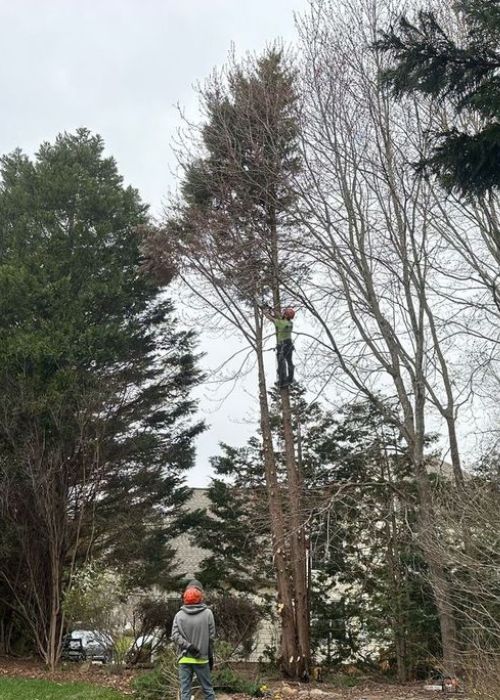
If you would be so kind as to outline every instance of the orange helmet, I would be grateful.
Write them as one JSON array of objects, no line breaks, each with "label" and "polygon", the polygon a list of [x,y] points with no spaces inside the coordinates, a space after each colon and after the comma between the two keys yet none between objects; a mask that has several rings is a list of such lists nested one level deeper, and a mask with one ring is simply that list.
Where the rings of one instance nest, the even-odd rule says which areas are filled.
[{"label": "orange helmet", "polygon": [[185,605],[195,605],[201,603],[203,599],[203,594],[199,589],[194,587],[190,587],[184,592],[183,597],[183,601]]},{"label": "orange helmet", "polygon": [[282,314],[283,318],[288,319],[286,320],[291,320],[295,317],[295,312],[293,308],[289,307],[288,307],[284,309]]}]

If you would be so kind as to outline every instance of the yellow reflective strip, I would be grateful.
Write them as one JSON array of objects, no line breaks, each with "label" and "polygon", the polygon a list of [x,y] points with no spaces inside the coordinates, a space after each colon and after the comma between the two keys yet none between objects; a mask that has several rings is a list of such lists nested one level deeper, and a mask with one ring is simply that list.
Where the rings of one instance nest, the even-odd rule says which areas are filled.
[{"label": "yellow reflective strip", "polygon": [[180,663],[195,664],[206,664],[208,663],[208,659],[198,659],[191,657],[182,657],[179,661],[179,665]]}]

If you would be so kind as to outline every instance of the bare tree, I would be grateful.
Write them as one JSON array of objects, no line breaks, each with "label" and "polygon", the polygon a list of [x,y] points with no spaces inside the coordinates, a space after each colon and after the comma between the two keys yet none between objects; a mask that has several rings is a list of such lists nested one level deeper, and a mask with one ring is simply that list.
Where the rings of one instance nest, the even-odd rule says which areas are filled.
[{"label": "bare tree", "polygon": [[[6,413],[2,426],[4,437],[10,436],[12,441],[10,453],[13,462],[0,464],[0,477],[3,485],[0,513],[16,551],[14,568],[1,568],[0,573],[9,596],[6,602],[24,621],[31,633],[42,658],[53,669],[58,662],[64,626],[63,593],[70,588],[76,565],[91,551],[93,512],[102,477],[102,466],[99,459],[99,440],[95,441],[93,409],[95,405],[90,397],[82,398],[77,420],[80,428],[79,442],[51,444],[51,439],[36,421],[24,421],[24,440],[11,433]],[[52,406],[52,428],[64,432],[66,406]]]},{"label": "bare tree", "polygon": [[432,122],[433,112],[415,105],[394,106],[379,88],[380,57],[371,50],[380,22],[386,24],[398,9],[397,4],[367,2],[337,6],[320,0],[311,4],[310,12],[300,23],[305,66],[304,71],[303,138],[306,175],[298,184],[301,194],[300,224],[310,232],[300,245],[310,262],[310,277],[295,283],[292,290],[316,320],[319,331],[318,353],[331,365],[332,356],[353,390],[368,397],[383,413],[388,411],[376,390],[381,388],[397,397],[400,406],[389,418],[398,423],[411,453],[419,493],[420,509],[420,541],[427,558],[440,619],[445,664],[453,671],[458,651],[457,632],[447,569],[430,555],[435,523],[431,488],[425,465],[425,446],[430,422],[438,414],[445,419],[455,482],[461,491],[464,487],[456,423],[458,410],[469,400],[469,385],[459,375],[450,359],[453,340],[449,324],[457,310],[443,300],[442,288],[446,286],[441,263],[449,257],[447,240],[436,231],[436,219],[442,220],[435,189],[409,167],[413,155],[426,148],[426,130]]}]

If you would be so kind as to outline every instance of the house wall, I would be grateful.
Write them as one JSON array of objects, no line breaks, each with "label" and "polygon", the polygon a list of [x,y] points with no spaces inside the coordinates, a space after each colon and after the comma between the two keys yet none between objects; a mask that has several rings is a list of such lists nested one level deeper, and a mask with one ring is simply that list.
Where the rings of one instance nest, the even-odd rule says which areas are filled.
[{"label": "house wall", "polygon": [[[175,539],[172,544],[177,553],[175,574],[187,579],[195,578],[203,560],[210,554],[208,550],[198,547],[188,531]],[[263,619],[258,628],[255,638],[255,648],[247,660],[256,662],[263,657],[267,648],[277,650],[279,642],[279,626],[270,619]],[[191,511],[210,508],[210,502],[207,489],[196,488],[192,490],[192,495],[186,506]]]}]

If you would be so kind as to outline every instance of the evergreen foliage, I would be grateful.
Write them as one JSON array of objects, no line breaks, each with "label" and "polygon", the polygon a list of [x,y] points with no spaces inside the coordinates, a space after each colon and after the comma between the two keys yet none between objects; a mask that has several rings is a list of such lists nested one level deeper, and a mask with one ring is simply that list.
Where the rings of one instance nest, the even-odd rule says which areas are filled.
[{"label": "evergreen foliage", "polygon": [[431,156],[422,159],[418,167],[437,176],[446,190],[455,191],[462,195],[481,196],[500,188],[500,79],[498,73],[500,66],[500,5],[498,0],[462,0],[456,6],[464,27],[463,36],[455,36],[443,20],[430,11],[420,11],[415,24],[403,15],[397,27],[392,27],[375,43],[375,47],[389,56],[394,63],[382,72],[382,80],[397,98],[407,94],[419,93],[449,104],[456,115],[455,124],[432,135],[433,145]]},{"label": "evergreen foliage", "polygon": [[203,427],[191,419],[196,408],[189,392],[199,379],[193,352],[194,335],[178,328],[171,302],[155,283],[140,273],[141,257],[137,227],[147,222],[147,209],[134,188],[124,186],[113,159],[105,156],[103,140],[82,128],[75,133],[60,135],[53,144],[43,143],[33,161],[19,151],[2,158],[0,196],[0,487],[2,491],[0,541],[2,579],[9,586],[11,606],[27,619],[41,651],[49,645],[48,628],[54,614],[61,623],[61,596],[77,563],[99,554],[109,565],[117,566],[130,585],[168,585],[173,555],[167,541],[176,533],[175,517],[189,493],[182,480],[193,461],[193,439]]},{"label": "evergreen foliage", "polygon": [[[296,386],[294,390],[295,421],[300,420],[300,453],[304,480],[304,515],[310,540],[312,637],[314,651],[330,665],[352,657],[365,660],[371,655],[366,648],[367,639],[381,650],[388,664],[395,667],[397,654],[403,653],[407,675],[417,667],[424,649],[439,653],[439,627],[424,562],[414,536],[416,525],[416,493],[411,464],[396,429],[390,425],[367,403],[347,405],[338,417],[324,410],[318,403],[307,404],[302,390]],[[211,553],[204,561],[200,576],[211,585],[262,594],[269,567],[269,533],[259,508],[263,498],[260,486],[263,469],[259,441],[253,438],[241,449],[222,445],[222,456],[212,459],[217,475],[209,492],[212,503],[201,528],[195,535]],[[273,414],[276,455],[282,466],[280,425],[276,405]],[[284,484],[284,467],[280,476]]]},{"label": "evergreen foliage", "polygon": [[164,232],[151,232],[148,238],[149,266],[159,274],[171,267],[172,251],[193,270],[206,269],[222,288],[240,303],[253,304],[256,293],[263,298],[269,298],[273,283],[285,277],[291,260],[277,260],[270,231],[281,237],[294,223],[290,208],[297,196],[291,182],[301,168],[297,114],[296,74],[283,50],[277,46],[266,50],[263,55],[229,67],[226,73],[213,76],[200,91],[201,107],[206,119],[197,132],[188,134],[190,141],[199,139],[196,157],[189,148],[182,166],[184,171],[180,201],[170,211]]}]

